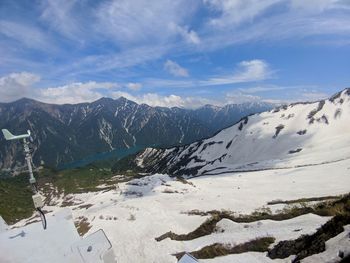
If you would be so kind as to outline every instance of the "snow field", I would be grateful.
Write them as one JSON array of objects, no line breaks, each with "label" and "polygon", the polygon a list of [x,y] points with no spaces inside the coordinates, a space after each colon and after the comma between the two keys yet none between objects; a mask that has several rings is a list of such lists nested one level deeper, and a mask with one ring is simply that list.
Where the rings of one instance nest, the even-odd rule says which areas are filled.
[{"label": "snow field", "polygon": [[[256,209],[267,206],[267,202],[278,199],[286,200],[344,194],[350,191],[350,159],[335,163],[291,169],[269,170],[256,172],[238,173],[192,178],[187,181],[193,184],[185,184],[166,175],[157,174],[132,181],[128,183],[119,184],[120,192],[114,191],[79,194],[75,198],[93,206],[87,209],[73,209],[74,217],[85,216],[92,226],[89,233],[103,228],[112,243],[119,262],[176,262],[176,258],[170,255],[177,252],[197,250],[204,246],[217,242],[236,244],[248,241],[257,237],[272,236],[276,238],[276,242],[285,239],[293,239],[302,234],[309,234],[315,232],[320,225],[326,222],[329,218],[309,214],[285,221],[276,221],[266,220],[247,224],[243,223],[239,224],[224,219],[218,223],[219,227],[226,230],[222,233],[216,233],[189,241],[173,241],[169,239],[157,242],[155,238],[169,231],[179,234],[185,234],[194,230],[209,217],[203,216],[191,216],[184,213],[196,209],[201,211],[218,210],[229,210],[239,214],[250,214]],[[202,262],[230,262],[234,258],[239,262],[241,255],[231,255],[225,257],[208,260]],[[263,253],[248,253],[250,257],[257,258],[258,262],[269,262]],[[110,219],[117,216],[117,220]],[[268,206],[275,210],[274,206]]]}]

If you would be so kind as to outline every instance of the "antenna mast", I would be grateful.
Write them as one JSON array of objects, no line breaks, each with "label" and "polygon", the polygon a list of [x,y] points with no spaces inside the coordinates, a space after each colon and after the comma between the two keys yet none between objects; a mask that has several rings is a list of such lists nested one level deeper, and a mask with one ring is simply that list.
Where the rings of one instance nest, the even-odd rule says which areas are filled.
[{"label": "antenna mast", "polygon": [[32,166],[32,158],[29,146],[29,141],[28,143],[27,138],[29,138],[31,134],[29,130],[28,129],[27,134],[19,135],[14,135],[6,129],[2,129],[3,134],[6,140],[22,140],[24,149],[25,159],[27,164],[29,175],[29,182],[32,188],[34,195],[32,195],[34,206],[38,212],[41,218],[44,230],[47,226],[46,218],[41,208],[44,206],[42,197],[38,192],[38,190],[35,177],[34,176]]}]

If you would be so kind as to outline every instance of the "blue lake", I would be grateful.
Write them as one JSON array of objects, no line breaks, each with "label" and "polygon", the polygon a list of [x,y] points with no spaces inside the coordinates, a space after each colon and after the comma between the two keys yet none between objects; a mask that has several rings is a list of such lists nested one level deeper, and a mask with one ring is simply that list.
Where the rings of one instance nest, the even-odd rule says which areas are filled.
[{"label": "blue lake", "polygon": [[107,152],[100,153],[88,156],[86,158],[72,162],[59,165],[57,168],[60,170],[67,169],[71,169],[88,165],[89,164],[97,161],[101,161],[105,160],[112,159],[118,160],[132,154],[134,154],[148,147],[156,147],[153,145],[142,146],[138,145],[140,146],[136,146],[126,149],[117,149]]}]

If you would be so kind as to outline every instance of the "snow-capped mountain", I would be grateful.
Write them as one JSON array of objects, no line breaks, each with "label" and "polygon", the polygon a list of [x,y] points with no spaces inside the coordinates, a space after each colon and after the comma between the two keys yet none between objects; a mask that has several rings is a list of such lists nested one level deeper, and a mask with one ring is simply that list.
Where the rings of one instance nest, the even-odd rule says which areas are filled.
[{"label": "snow-capped mountain", "polygon": [[[199,120],[207,126],[212,128],[216,132],[233,124],[241,118],[247,115],[254,113],[260,113],[260,112],[272,109],[273,105],[269,103],[255,101],[257,102],[247,102],[240,104],[230,104],[223,107],[219,107],[211,105],[206,105],[191,112],[195,118]],[[238,120],[236,116],[241,116]]]},{"label": "snow-capped mountain", "polygon": [[[27,129],[31,129],[35,143],[33,155],[35,165],[43,162],[47,165],[52,166],[78,160],[97,153],[155,145],[160,146],[168,146],[186,144],[210,136],[219,130],[239,120],[242,116],[272,108],[272,104],[240,105],[230,105],[223,107],[207,106],[194,110],[177,108],[152,107],[145,104],[138,104],[124,98],[115,99],[102,98],[94,102],[89,103],[58,105],[44,103],[29,99],[23,99],[10,103],[0,103],[0,129],[7,128],[15,134],[25,133]],[[3,136],[0,136],[0,169],[20,166],[23,161],[22,148],[19,142],[5,143]]]},{"label": "snow-capped mountain", "polygon": [[[137,155],[133,162],[135,166],[144,171],[184,175],[196,175],[215,174],[236,171],[244,171],[277,168],[298,167],[339,161],[350,157],[350,89],[348,88],[336,94],[329,99],[311,103],[297,103],[279,107],[269,111],[245,117],[232,126],[222,130],[212,137],[207,139],[201,140],[185,146],[163,149],[148,148]],[[118,170],[118,163],[114,169]]]}]

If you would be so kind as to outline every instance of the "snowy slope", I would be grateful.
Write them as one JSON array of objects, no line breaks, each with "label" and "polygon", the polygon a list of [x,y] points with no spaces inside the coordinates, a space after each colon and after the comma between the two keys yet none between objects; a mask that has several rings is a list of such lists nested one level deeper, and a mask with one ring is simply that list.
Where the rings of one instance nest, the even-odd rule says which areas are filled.
[{"label": "snowy slope", "polygon": [[281,107],[259,114],[248,116],[232,126],[221,131],[214,136],[185,146],[166,149],[158,149],[148,148],[137,156],[135,161],[136,165],[150,172],[165,172],[170,174],[193,175],[216,174],[225,172],[255,170],[277,168],[295,167],[309,165],[315,165],[327,162],[333,162],[345,159],[350,157],[350,89],[346,89],[327,100],[311,103],[299,103]]},{"label": "snowy slope", "polygon": [[[117,262],[164,263],[175,263],[176,259],[172,254],[183,251],[191,251],[196,250],[219,241],[234,244],[248,241],[257,237],[272,236],[276,238],[276,242],[281,240],[294,239],[300,235],[314,233],[318,227],[330,218],[308,214],[288,220],[282,221],[263,220],[250,223],[235,223],[224,219],[217,224],[224,232],[219,231],[206,236],[187,241],[175,241],[168,238],[160,242],[156,242],[155,238],[169,231],[181,234],[189,233],[195,229],[209,217],[205,216],[189,215],[185,212],[196,210],[202,211],[219,210],[228,210],[240,214],[249,214],[263,206],[268,207],[273,211],[284,208],[279,205],[267,205],[267,202],[278,199],[286,200],[344,194],[350,192],[350,160],[344,160],[334,163],[304,167],[218,175],[197,177],[190,179],[185,183],[167,175],[157,174],[120,184],[117,190],[78,194],[74,195],[72,200],[78,204],[71,206],[74,218],[85,217],[92,227],[87,234],[92,233],[99,229],[103,229],[110,240],[117,258]],[[280,260],[270,260],[265,253],[248,252],[248,253],[219,257],[209,260],[200,260],[200,262],[290,262],[290,259]],[[58,209],[53,207],[44,207],[48,211]],[[23,221],[15,226],[27,223]],[[91,205],[88,209],[83,205]],[[318,259],[310,262],[320,262]]]},{"label": "snowy slope", "polygon": [[[240,172],[221,174],[213,176],[201,176],[182,181],[168,175],[156,174],[127,182],[119,183],[115,190],[85,193],[66,196],[61,200],[57,200],[61,205],[65,197],[72,201],[71,210],[76,221],[83,217],[91,227],[87,236],[102,228],[111,242],[118,262],[163,263],[174,263],[178,261],[172,254],[184,251],[195,251],[219,241],[228,244],[237,244],[261,237],[271,236],[276,238],[275,244],[281,240],[293,239],[301,235],[314,233],[318,227],[326,222],[330,218],[307,214],[284,221],[261,220],[250,223],[237,223],[223,219],[217,223],[217,228],[225,231],[217,231],[209,235],[186,241],[178,241],[167,239],[158,242],[154,239],[169,231],[179,234],[185,234],[191,232],[206,220],[209,216],[190,215],[186,212],[193,211],[227,210],[239,214],[249,214],[262,207],[269,208],[274,212],[279,209],[283,209],[283,205],[267,205],[270,200],[291,200],[306,198],[338,195],[350,193],[350,158],[341,161],[295,168],[277,169],[249,172]],[[221,262],[225,263],[238,262],[291,262],[291,258],[280,260],[272,260],[264,253],[248,252],[241,254],[230,255],[211,259],[202,260],[198,262]],[[339,247],[349,253],[348,242],[349,228],[327,244],[327,251],[318,255],[313,256],[302,261],[316,263],[320,262],[320,258],[324,260],[333,258]],[[34,218],[17,223],[14,227],[20,227],[38,219]],[[44,210],[55,212],[61,208],[46,206]],[[5,244],[0,241],[0,248]]]}]

